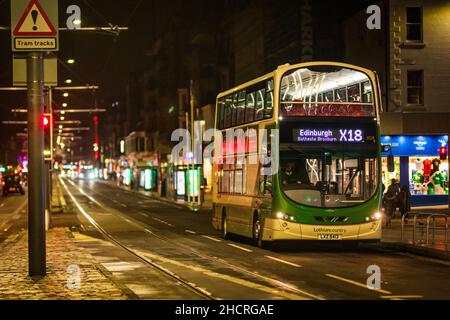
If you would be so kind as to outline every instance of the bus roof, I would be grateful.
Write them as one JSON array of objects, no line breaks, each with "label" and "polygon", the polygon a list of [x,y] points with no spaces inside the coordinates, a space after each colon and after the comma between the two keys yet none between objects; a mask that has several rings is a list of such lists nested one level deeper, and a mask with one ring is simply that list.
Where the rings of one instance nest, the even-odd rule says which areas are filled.
[{"label": "bus roof", "polygon": [[363,72],[367,74],[370,73],[374,73],[374,71],[361,67],[354,65],[344,63],[340,62],[326,61],[315,61],[313,62],[305,62],[293,65],[289,64],[280,65],[277,69],[269,73],[257,78],[239,85],[221,93],[217,97],[217,99],[227,96],[245,88],[274,77],[277,72],[284,72],[290,69],[294,69],[299,68],[306,66],[332,65],[358,70]]},{"label": "bus roof", "polygon": [[219,94],[217,98],[221,98],[225,96],[227,96],[245,88],[249,87],[260,82],[264,81],[273,77],[275,73],[275,71],[272,72],[267,74],[260,77],[247,82],[240,85],[232,88]]}]

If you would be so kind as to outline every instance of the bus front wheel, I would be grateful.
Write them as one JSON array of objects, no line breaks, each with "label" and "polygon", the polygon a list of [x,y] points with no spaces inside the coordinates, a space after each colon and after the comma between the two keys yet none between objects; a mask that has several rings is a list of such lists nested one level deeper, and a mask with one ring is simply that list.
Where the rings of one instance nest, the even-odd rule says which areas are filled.
[{"label": "bus front wheel", "polygon": [[254,245],[259,247],[261,248],[265,247],[265,244],[263,240],[262,239],[262,227],[259,215],[256,212],[254,215],[253,223],[253,227],[252,238]]}]

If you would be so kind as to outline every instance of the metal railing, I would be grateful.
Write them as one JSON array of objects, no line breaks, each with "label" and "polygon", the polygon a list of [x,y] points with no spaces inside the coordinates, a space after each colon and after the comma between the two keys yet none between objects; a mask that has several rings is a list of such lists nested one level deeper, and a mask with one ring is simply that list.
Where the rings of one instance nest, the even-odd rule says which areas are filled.
[{"label": "metal railing", "polygon": [[[412,245],[421,245],[430,246],[430,234],[431,236],[431,245],[436,245],[436,233],[442,232],[444,237],[443,244],[445,246],[445,250],[448,250],[448,240],[449,220],[450,216],[446,214],[417,212],[419,213],[410,212],[402,216],[401,233],[401,240],[405,241],[405,231],[407,227],[412,229]],[[446,221],[443,223],[436,223],[437,218],[439,220]],[[413,219],[413,224],[409,225],[407,221]]]}]

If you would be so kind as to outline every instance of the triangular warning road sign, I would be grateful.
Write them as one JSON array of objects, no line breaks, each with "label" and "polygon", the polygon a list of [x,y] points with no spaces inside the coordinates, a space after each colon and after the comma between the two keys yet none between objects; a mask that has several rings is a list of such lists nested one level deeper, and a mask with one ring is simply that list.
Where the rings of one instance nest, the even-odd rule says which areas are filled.
[{"label": "triangular warning road sign", "polygon": [[14,36],[57,36],[57,31],[49,19],[38,0],[31,0],[26,8],[24,13],[20,19],[13,32]]}]

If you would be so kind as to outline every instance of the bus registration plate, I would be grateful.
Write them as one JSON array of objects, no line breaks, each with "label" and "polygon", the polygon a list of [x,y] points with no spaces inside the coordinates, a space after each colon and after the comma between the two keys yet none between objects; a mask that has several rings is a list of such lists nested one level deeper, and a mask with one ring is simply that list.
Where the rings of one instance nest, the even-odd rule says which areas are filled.
[{"label": "bus registration plate", "polygon": [[319,234],[318,236],[318,240],[342,240],[342,236],[339,234]]}]

